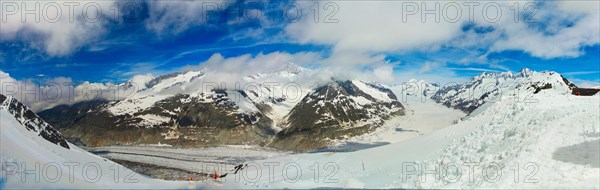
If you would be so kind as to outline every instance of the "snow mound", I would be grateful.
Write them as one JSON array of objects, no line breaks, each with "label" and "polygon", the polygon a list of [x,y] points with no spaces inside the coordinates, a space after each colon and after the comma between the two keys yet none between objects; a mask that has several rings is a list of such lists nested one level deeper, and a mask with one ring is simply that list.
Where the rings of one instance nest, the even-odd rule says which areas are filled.
[{"label": "snow mound", "polygon": [[[568,159],[559,160],[555,156],[559,150],[583,144],[583,145],[599,141],[600,121],[600,103],[597,98],[555,95],[557,96],[537,96],[538,103],[512,103],[510,99],[503,99],[492,105],[484,112],[463,123],[474,123],[479,117],[489,117],[493,118],[487,123],[483,123],[468,135],[456,140],[447,147],[439,157],[426,162],[447,164],[484,163],[500,167],[499,171],[505,177],[475,178],[473,182],[464,177],[459,180],[450,182],[446,181],[435,183],[433,179],[421,184],[419,179],[414,180],[418,188],[546,188],[600,188],[600,171],[596,162],[582,161],[591,156],[598,155],[597,146],[591,146],[577,154],[568,155]],[[476,167],[470,172],[468,166],[449,172],[452,177],[471,172],[476,176],[486,176],[486,168]],[[515,174],[515,170],[521,172],[520,176]],[[567,163],[563,160],[572,160]]]}]

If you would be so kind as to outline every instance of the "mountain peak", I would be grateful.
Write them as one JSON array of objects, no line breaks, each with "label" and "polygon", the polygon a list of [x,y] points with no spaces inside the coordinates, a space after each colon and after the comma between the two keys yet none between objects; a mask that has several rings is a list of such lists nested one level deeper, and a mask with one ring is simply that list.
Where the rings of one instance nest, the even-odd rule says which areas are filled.
[{"label": "mountain peak", "polygon": [[517,75],[523,77],[527,77],[533,75],[535,72],[536,74],[536,72],[532,70],[527,68],[523,68]]}]

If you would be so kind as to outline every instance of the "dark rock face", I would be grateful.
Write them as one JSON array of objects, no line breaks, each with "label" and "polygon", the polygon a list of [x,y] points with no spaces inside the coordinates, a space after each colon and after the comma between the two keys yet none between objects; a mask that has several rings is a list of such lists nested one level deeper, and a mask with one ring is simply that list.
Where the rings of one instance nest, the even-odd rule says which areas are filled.
[{"label": "dark rock face", "polygon": [[89,101],[79,102],[72,105],[60,105],[50,109],[39,112],[38,115],[57,129],[61,129],[61,128],[70,126],[79,121],[87,112],[99,110],[100,106],[109,103],[105,100],[91,100]]},{"label": "dark rock face", "polygon": [[550,89],[552,88],[552,84],[548,83],[546,83],[542,85],[538,84],[531,85],[531,87],[535,89],[533,93],[536,94],[543,90]]},{"label": "dark rock face", "polygon": [[[287,120],[287,127],[279,133],[273,144],[274,147],[282,148],[287,147],[288,149],[304,151],[311,150],[325,146],[331,141],[328,140],[341,139],[367,133],[382,125],[385,120],[394,115],[404,115],[403,107],[397,100],[395,95],[388,89],[371,86],[369,87],[385,92],[392,101],[388,102],[379,101],[368,94],[362,91],[350,81],[337,81],[318,88],[311,93],[304,97],[302,101],[296,105],[288,115]],[[351,97],[361,97],[369,101],[369,104],[362,105],[357,102]]]},{"label": "dark rock face", "polygon": [[567,79],[561,75],[560,76],[564,83],[568,85],[570,89],[572,89],[579,88],[574,84],[572,83]]},{"label": "dark rock face", "polygon": [[15,117],[27,130],[38,133],[38,135],[42,137],[48,141],[61,146],[65,148],[70,149],[70,148],[62,134],[55,129],[47,123],[32,111],[20,102],[14,98],[7,97],[0,94],[0,100],[3,109],[5,109]]},{"label": "dark rock face", "polygon": [[600,89],[584,88],[574,88],[571,93],[572,95],[583,96],[592,96],[600,92]]}]

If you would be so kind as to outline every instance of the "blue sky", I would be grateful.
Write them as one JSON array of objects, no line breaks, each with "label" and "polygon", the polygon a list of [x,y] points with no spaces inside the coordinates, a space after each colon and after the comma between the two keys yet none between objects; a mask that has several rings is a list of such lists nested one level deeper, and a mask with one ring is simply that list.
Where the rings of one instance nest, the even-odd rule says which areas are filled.
[{"label": "blue sky", "polygon": [[[512,17],[493,22],[475,16],[474,20],[462,20],[455,23],[433,22],[434,17],[425,17],[431,21],[422,22],[420,17],[408,18],[408,22],[399,22],[400,17],[412,16],[399,13],[405,6],[398,2],[390,2],[394,5],[380,5],[388,2],[333,2],[338,11],[329,19],[336,19],[338,23],[326,23],[327,15],[335,6],[320,2],[319,7],[322,14],[316,23],[311,7],[315,3],[310,1],[273,3],[269,2],[218,2],[220,7],[209,12],[205,18],[202,2],[170,1],[158,1],[142,2],[135,1],[134,7],[119,13],[117,17],[106,16],[93,23],[83,21],[50,23],[13,22],[9,19],[21,19],[7,14],[8,22],[2,23],[1,70],[17,80],[33,80],[42,81],[50,78],[67,77],[74,81],[107,82],[124,82],[136,75],[151,73],[155,76],[184,69],[188,66],[201,64],[215,54],[219,54],[226,58],[233,58],[248,54],[252,56],[282,52],[293,54],[311,52],[321,56],[313,63],[301,63],[317,67],[321,64],[334,64],[374,71],[383,66],[391,66],[393,75],[406,75],[427,80],[443,80],[446,75],[449,80],[477,75],[484,71],[508,71],[517,72],[523,68],[557,71],[578,84],[592,86],[600,84],[600,28],[597,23],[599,15],[596,1],[591,6],[585,3],[564,5],[559,2],[535,2],[537,23],[514,22]],[[280,16],[284,13],[292,10],[288,4],[302,9],[303,16]],[[238,15],[235,10],[240,10],[244,13],[262,15],[258,20]],[[105,15],[110,9],[110,5],[103,1],[99,3]],[[511,15],[509,6],[499,3],[505,15]],[[527,14],[523,13],[518,19],[525,19]],[[4,15],[9,8],[2,6]],[[343,57],[353,57],[349,61]]]}]

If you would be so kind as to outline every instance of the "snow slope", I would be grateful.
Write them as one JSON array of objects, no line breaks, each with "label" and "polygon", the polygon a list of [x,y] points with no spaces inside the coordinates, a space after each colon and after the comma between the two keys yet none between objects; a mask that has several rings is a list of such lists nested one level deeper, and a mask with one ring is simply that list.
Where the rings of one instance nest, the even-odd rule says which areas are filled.
[{"label": "snow slope", "polygon": [[0,149],[2,165],[2,182],[3,188],[33,189],[100,188],[106,189],[111,188],[192,188],[207,187],[207,183],[195,182],[172,182],[147,178],[111,161],[89,153],[68,142],[69,149],[60,146],[52,143],[33,132],[28,130],[18,119],[4,107],[0,111]]},{"label": "snow slope", "polygon": [[[453,125],[420,137],[401,142],[353,152],[302,154],[250,163],[238,183],[235,176],[228,177],[224,187],[229,188],[310,188],[318,187],[349,188],[535,188],[575,188],[596,189],[600,188],[600,168],[594,163],[585,163],[586,158],[599,154],[597,146],[584,146],[584,150],[572,155],[566,159],[556,157],[564,147],[575,146],[582,143],[599,142],[600,120],[600,100],[597,96],[583,97],[552,93],[539,93],[534,96],[535,102],[516,102],[510,97],[501,97],[498,101],[490,102],[487,109]],[[423,174],[422,171],[437,169],[442,172],[444,167],[449,168],[443,180],[436,182],[434,174]],[[468,175],[471,169],[464,164],[475,163],[473,167],[473,181]],[[499,178],[494,177],[499,170],[502,174]],[[494,166],[502,166],[498,171]],[[267,166],[274,166],[273,171]],[[520,172],[516,176],[514,170]],[[314,172],[318,167],[319,173]]]}]

